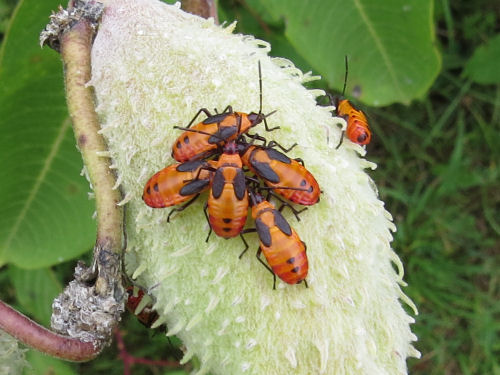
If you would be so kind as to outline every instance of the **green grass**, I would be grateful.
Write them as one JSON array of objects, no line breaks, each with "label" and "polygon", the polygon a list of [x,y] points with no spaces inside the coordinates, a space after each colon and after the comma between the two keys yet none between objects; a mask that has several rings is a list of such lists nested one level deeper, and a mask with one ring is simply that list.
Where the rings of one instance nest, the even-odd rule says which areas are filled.
[{"label": "green grass", "polygon": [[[372,175],[379,186],[381,196],[394,216],[398,228],[393,245],[405,264],[408,286],[405,290],[420,308],[420,314],[413,328],[419,339],[417,347],[423,354],[422,360],[409,360],[412,374],[499,374],[500,324],[498,317],[500,313],[499,214],[500,195],[498,145],[499,129],[493,127],[494,108],[475,93],[476,88],[465,81],[459,81],[443,76],[436,83],[429,97],[422,103],[406,108],[399,106],[369,111],[376,137],[370,148],[370,157],[380,165]],[[498,101],[498,89],[489,87],[492,102]],[[441,99],[444,91],[448,100]]]}]

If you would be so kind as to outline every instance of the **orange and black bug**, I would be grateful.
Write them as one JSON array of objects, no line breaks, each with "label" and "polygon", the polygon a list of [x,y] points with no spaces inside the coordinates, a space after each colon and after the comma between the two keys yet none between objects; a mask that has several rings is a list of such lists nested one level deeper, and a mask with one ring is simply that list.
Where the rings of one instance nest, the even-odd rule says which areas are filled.
[{"label": "orange and black bug", "polygon": [[[345,118],[347,122],[347,126],[345,131],[342,131],[341,137],[339,143],[336,147],[337,150],[342,143],[344,134],[345,133],[351,142],[361,145],[366,145],[370,143],[371,139],[371,133],[366,116],[362,111],[357,109],[346,99],[335,98],[330,95],[329,94],[330,100],[336,107],[336,112],[337,116]],[[342,93],[342,97],[344,96],[347,82],[348,70],[348,61],[346,55],[345,60],[345,79]]]},{"label": "orange and black bug", "polygon": [[[266,115],[262,114],[262,83],[260,61],[257,69],[259,69],[260,105],[259,112],[247,114],[242,112],[234,112],[231,106],[228,106],[222,113],[213,115],[205,108],[200,109],[189,123],[187,127],[173,127],[184,131],[177,139],[174,143],[172,149],[172,157],[179,162],[190,160],[195,158],[200,159],[214,153],[217,147],[229,141],[234,140],[240,135],[247,132],[251,128],[263,122],[267,131],[278,129],[280,127],[269,128],[267,124],[266,118],[271,115],[274,111]],[[197,118],[202,112],[208,117],[204,121],[191,126]]]},{"label": "orange and black bug", "polygon": [[[276,275],[285,282],[289,284],[296,284],[304,281],[306,288],[307,285],[308,261],[306,253],[306,245],[282,215],[280,211],[284,206],[277,210],[274,205],[257,192],[250,191],[250,196],[252,208],[252,216],[255,221],[256,229],[245,229],[244,233],[252,232],[256,231],[259,237],[260,245],[256,254],[257,258],[273,275],[273,289],[275,289],[276,283]],[[264,263],[260,256],[263,251],[269,266]],[[244,255],[246,248],[240,256]]]},{"label": "orange and black bug", "polygon": [[212,161],[195,160],[183,163],[178,163],[168,166],[155,174],[148,181],[145,186],[142,198],[147,205],[154,208],[161,208],[176,205],[188,201],[185,205],[175,209],[169,214],[167,221],[170,219],[170,215],[176,211],[182,211],[198,197],[200,193],[209,188],[211,179],[213,175],[210,165],[214,166],[216,162]]},{"label": "orange and black bug", "polygon": [[219,158],[212,181],[208,201],[205,206],[205,214],[210,226],[210,230],[207,240],[207,242],[212,230],[219,236],[226,238],[231,238],[240,234],[246,222],[248,208],[249,204],[246,180],[242,166],[242,162],[237,149],[235,142],[231,141],[225,145],[223,154]]},{"label": "orange and black bug", "polygon": [[156,311],[152,309],[152,303],[145,298],[146,295],[143,290],[137,287],[133,286],[128,286],[126,290],[128,295],[128,298],[126,303],[126,307],[129,312],[135,315],[140,322],[145,326],[149,328],[155,323],[159,316]]},{"label": "orange and black bug", "polygon": [[285,149],[274,142],[270,142],[268,146],[258,146],[239,142],[239,145],[241,157],[244,165],[264,181],[266,185],[273,188],[274,192],[295,203],[303,205],[313,205],[319,201],[320,189],[316,180],[312,174],[305,168],[301,159],[292,159],[272,147],[276,146],[280,147],[286,152],[295,146]]}]

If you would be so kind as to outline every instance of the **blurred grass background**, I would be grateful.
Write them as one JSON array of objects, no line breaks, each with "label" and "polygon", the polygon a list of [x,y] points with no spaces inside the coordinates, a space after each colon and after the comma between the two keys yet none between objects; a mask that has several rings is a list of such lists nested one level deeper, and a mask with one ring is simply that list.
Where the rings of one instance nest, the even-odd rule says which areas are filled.
[{"label": "blurred grass background", "polygon": [[[500,131],[500,84],[481,84],[473,75],[464,74],[467,63],[478,47],[500,33],[500,2],[481,0],[475,2],[439,0],[434,3],[434,18],[437,46],[442,57],[442,67],[438,77],[421,100],[414,100],[410,105],[396,104],[384,107],[374,107],[353,101],[367,113],[374,135],[366,157],[378,164],[378,169],[370,173],[398,227],[393,245],[405,265],[407,286],[405,291],[421,310],[413,329],[419,339],[416,345],[423,358],[408,360],[409,372],[413,374],[500,374]],[[268,24],[259,12],[263,8],[259,1],[219,0],[220,21],[238,19],[237,31],[273,42],[272,54],[291,58],[302,70],[317,73],[285,37],[286,21]],[[51,369],[55,374],[94,373],[123,374],[123,362],[117,358],[118,350],[114,345],[96,361],[79,365],[62,363],[45,359],[34,352],[29,354],[33,367],[46,374]],[[122,326],[122,331],[133,355],[159,359],[171,351],[171,359],[175,358],[177,342],[168,343],[162,334],[153,334],[129,317]],[[55,279],[56,290],[70,278],[74,260],[41,271],[45,278]],[[4,35],[17,0],[0,0],[0,36]],[[18,298],[12,281],[3,270],[0,275],[3,299],[15,304]],[[171,370],[155,366],[135,365],[132,374],[185,374],[187,369]],[[500,59],[492,62],[500,71]]]}]

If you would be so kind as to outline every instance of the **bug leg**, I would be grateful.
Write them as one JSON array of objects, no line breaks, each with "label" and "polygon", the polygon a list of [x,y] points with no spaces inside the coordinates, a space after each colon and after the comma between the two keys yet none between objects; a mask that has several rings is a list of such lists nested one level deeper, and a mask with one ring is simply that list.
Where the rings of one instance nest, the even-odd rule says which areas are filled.
[{"label": "bug leg", "polygon": [[306,166],[304,164],[304,161],[300,158],[295,158],[294,160],[301,164],[302,166]]},{"label": "bug leg", "polygon": [[171,215],[175,212],[180,212],[187,208],[189,206],[198,198],[200,194],[198,193],[192,198],[184,204],[182,206],[172,209],[167,217],[167,224],[168,222],[169,224]]},{"label": "bug leg", "polygon": [[300,219],[298,215],[304,211],[307,210],[307,207],[305,207],[300,210],[298,210],[288,203],[283,201],[282,200],[282,204],[279,208],[278,211],[283,212],[281,211],[285,208],[283,207],[289,207],[290,209],[293,213],[297,220],[298,221],[300,221]]},{"label": "bug leg", "polygon": [[340,140],[338,144],[335,149],[338,149],[341,145],[343,141],[345,132],[344,129],[341,134]]},{"label": "bug leg", "polygon": [[267,141],[263,136],[261,136],[257,133],[253,134],[247,134],[247,135],[251,140],[252,141],[248,142],[248,145],[252,145],[256,140],[263,142],[263,146],[265,146]]},{"label": "bug leg", "polygon": [[204,212],[207,222],[209,225],[209,232],[205,242],[208,242],[210,236],[212,232],[212,227],[211,227],[207,211],[208,203],[205,203],[204,208]]},{"label": "bug leg", "polygon": [[213,115],[205,108],[201,108],[196,114],[186,127],[186,128],[190,128],[190,127],[194,122],[199,115],[203,112],[207,117],[211,117]]},{"label": "bug leg", "polygon": [[244,250],[243,250],[239,256],[239,259],[241,259],[244,254],[245,254],[249,247],[244,237],[243,238],[243,234],[247,233],[256,232],[256,229],[254,228],[244,229],[240,234],[240,237],[242,240],[245,246]]},{"label": "bug leg", "polygon": [[191,181],[198,180],[202,170],[206,170],[210,172],[214,172],[217,170],[209,165],[205,165],[201,167],[200,168],[197,172],[196,176],[193,179],[189,180],[184,180],[183,182],[185,183]]},{"label": "bug leg", "polygon": [[233,113],[233,110],[231,105],[228,105],[222,112],[222,114],[228,113],[227,114]]},{"label": "bug leg", "polygon": [[276,288],[276,276],[274,272],[260,257],[262,250],[260,246],[257,251],[256,256],[258,260],[268,271],[272,273],[273,277],[273,290],[277,289]]},{"label": "bug leg", "polygon": [[304,282],[305,287],[308,288],[308,284],[305,278],[304,280],[303,278],[302,282]]},{"label": "bug leg", "polygon": [[299,144],[295,143],[293,144],[288,148],[286,148],[277,142],[276,141],[272,141],[266,146],[270,148],[277,147],[282,150],[282,151],[286,153],[290,151]]},{"label": "bug leg", "polygon": [[260,184],[260,182],[257,178],[256,176],[251,177],[247,176],[245,176],[246,181],[249,182],[254,183],[256,188],[259,184]]},{"label": "bug leg", "polygon": [[265,126],[266,131],[270,132],[271,131],[275,130],[280,129],[280,126],[272,127],[274,128],[269,128],[269,127],[266,120],[267,117],[277,111],[274,111],[264,117],[263,121]]}]

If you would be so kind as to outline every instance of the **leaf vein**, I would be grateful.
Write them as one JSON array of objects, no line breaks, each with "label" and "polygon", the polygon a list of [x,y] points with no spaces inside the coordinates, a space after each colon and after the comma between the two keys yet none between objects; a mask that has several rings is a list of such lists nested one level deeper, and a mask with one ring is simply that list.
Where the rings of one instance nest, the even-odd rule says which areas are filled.
[{"label": "leaf vein", "polygon": [[70,126],[70,119],[66,118],[63,122],[46,158],[40,171],[31,189],[27,198],[14,223],[4,243],[3,249],[6,251],[17,233],[32,204],[54,160],[60,148],[65,135]]}]

